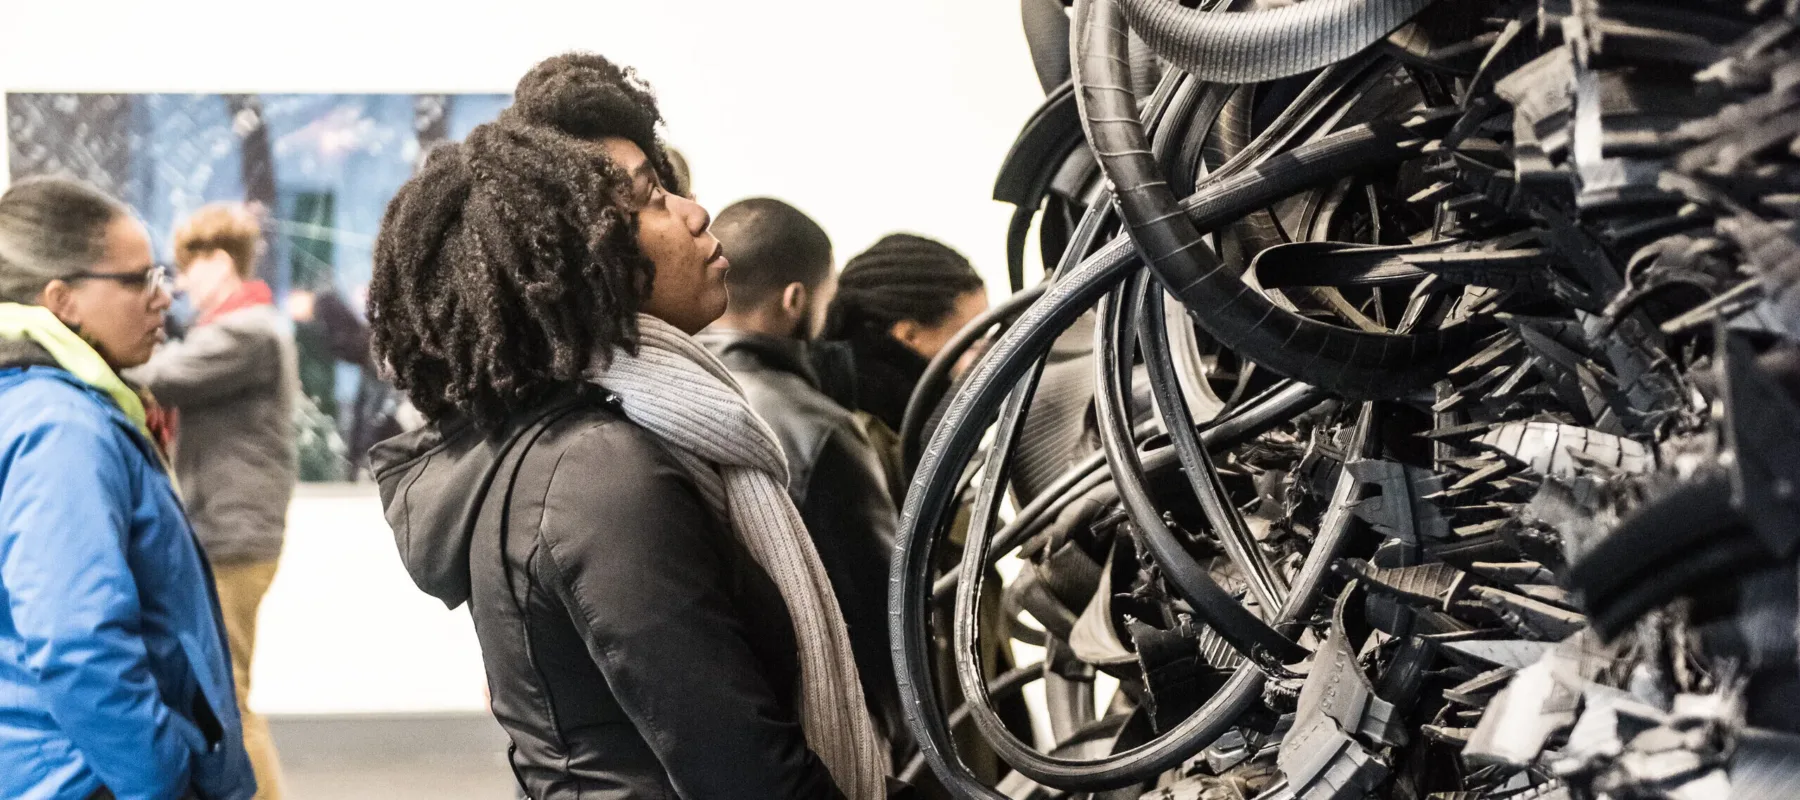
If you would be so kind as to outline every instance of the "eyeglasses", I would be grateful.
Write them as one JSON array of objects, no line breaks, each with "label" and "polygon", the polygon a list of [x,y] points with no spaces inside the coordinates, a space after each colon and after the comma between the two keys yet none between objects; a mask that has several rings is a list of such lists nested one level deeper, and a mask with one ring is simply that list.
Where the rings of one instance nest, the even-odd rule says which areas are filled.
[{"label": "eyeglasses", "polygon": [[107,272],[80,272],[67,276],[66,280],[81,280],[86,279],[114,281],[127,288],[136,288],[148,295],[160,291],[170,290],[172,286],[169,268],[159,264],[150,266],[141,272],[111,273]]}]

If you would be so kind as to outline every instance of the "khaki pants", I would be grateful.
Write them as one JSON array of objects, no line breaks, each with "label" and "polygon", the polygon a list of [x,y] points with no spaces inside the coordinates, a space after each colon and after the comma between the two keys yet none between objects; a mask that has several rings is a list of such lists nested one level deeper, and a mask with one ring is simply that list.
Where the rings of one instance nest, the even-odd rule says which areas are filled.
[{"label": "khaki pants", "polygon": [[214,565],[213,569],[231,656],[237,701],[241,716],[245,743],[259,788],[255,796],[256,800],[277,800],[281,797],[279,764],[275,747],[265,720],[250,709],[248,701],[258,610],[276,572],[277,561]]}]

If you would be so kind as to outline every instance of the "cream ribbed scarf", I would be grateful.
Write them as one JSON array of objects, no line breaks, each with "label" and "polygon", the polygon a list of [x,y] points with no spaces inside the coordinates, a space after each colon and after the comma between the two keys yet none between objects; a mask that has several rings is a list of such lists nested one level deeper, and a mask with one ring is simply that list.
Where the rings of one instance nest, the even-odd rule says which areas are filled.
[{"label": "cream ribbed scarf", "polygon": [[800,515],[786,491],[787,463],[770,428],[747,404],[742,391],[721,362],[689,336],[660,319],[639,314],[640,346],[636,356],[615,349],[607,366],[593,365],[586,377],[618,395],[629,418],[658,437],[685,468],[712,509],[730,523],[735,534],[777,586],[786,603],[797,638],[801,671],[801,723],[808,742],[849,800],[882,800],[889,768],[887,751],[868,712],[840,607]]}]

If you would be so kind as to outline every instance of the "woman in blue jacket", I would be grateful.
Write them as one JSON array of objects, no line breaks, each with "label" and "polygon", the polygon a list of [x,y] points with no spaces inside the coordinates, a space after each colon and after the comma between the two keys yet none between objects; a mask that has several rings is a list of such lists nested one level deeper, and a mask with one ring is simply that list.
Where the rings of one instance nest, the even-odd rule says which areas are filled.
[{"label": "woman in blue jacket", "polygon": [[211,579],[151,431],[144,400],[118,377],[118,371],[145,362],[162,336],[161,320],[169,304],[166,270],[154,263],[145,229],[124,206],[89,186],[60,178],[22,181],[0,196],[0,797],[53,800],[240,800],[253,796],[255,784],[242,742],[230,667]]}]

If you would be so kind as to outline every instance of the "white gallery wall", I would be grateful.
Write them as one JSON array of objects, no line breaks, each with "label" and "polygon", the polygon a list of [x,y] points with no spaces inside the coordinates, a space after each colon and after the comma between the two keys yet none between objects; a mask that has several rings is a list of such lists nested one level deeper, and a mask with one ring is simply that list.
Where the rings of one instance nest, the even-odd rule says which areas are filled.
[{"label": "white gallery wall", "polygon": [[906,230],[941,238],[969,256],[996,289],[1004,283],[1004,233],[1010,207],[990,200],[994,175],[1015,134],[1042,97],[1026,51],[1016,0],[515,0],[469,4],[394,0],[0,0],[0,91],[391,92],[506,92],[536,60],[568,49],[589,49],[636,67],[660,92],[669,140],[689,155],[701,201],[713,210],[753,194],[780,196],[821,220],[834,240],[841,262],[891,230]]}]

